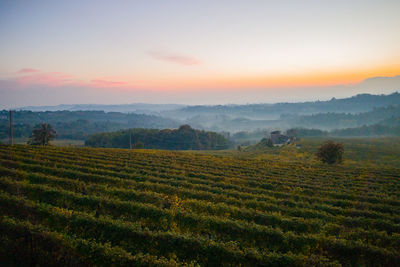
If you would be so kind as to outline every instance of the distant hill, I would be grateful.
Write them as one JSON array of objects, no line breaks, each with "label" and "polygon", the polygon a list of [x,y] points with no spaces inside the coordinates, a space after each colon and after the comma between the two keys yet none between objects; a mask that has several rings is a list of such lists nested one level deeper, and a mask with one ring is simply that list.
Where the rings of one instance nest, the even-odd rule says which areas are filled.
[{"label": "distant hill", "polygon": [[115,132],[94,134],[88,137],[85,143],[86,146],[96,147],[119,148],[129,148],[131,144],[135,148],[165,149],[174,150],[210,150],[225,149],[229,147],[229,141],[223,136],[214,132],[209,132],[197,130],[192,128],[188,125],[183,125],[176,129],[166,129],[162,130],[150,129],[132,129]]},{"label": "distant hill", "polygon": [[93,111],[116,112],[130,113],[149,114],[158,114],[162,111],[178,109],[186,106],[185,105],[175,104],[156,104],[136,103],[131,104],[110,105],[92,104],[76,104],[66,105],[44,106],[29,106],[17,108],[16,110],[44,111],[65,111],[63,110],[72,111]]},{"label": "distant hill", "polygon": [[310,115],[317,113],[337,112],[344,113],[357,113],[370,111],[375,108],[393,105],[400,104],[400,93],[396,92],[389,95],[382,95],[360,94],[349,98],[339,99],[333,98],[328,101],[317,101],[311,102],[289,103],[263,104],[233,105],[217,105],[209,106],[205,105],[189,106],[184,107],[177,110],[171,110],[165,113],[168,116],[183,119],[185,119],[199,115],[227,115],[235,117],[242,117],[252,119],[264,119],[269,120],[274,119],[278,119],[280,115],[285,114]]},{"label": "distant hill", "polygon": [[371,137],[394,136],[400,136],[400,125],[394,126],[385,125],[381,124],[374,124],[372,125],[365,125],[360,127],[341,129],[334,130],[330,132],[331,137],[332,136],[347,137]]},{"label": "distant hill", "polygon": [[[253,131],[259,129],[285,129],[293,127],[314,128],[318,128],[327,130],[340,128],[355,127],[374,124],[391,117],[400,114],[400,93],[396,93],[389,95],[370,95],[366,94],[344,99],[333,99],[329,101],[323,101],[299,103],[264,104],[252,105],[212,106],[189,106],[182,109],[180,111],[197,114],[186,119],[186,123],[197,125],[197,127],[215,131],[228,131],[232,132],[247,131]],[[179,113],[178,111],[171,111],[166,114]],[[272,119],[267,118],[275,117],[280,114],[278,118]],[[178,118],[185,117],[178,114]]]},{"label": "distant hill", "polygon": [[381,121],[379,124],[383,125],[392,126],[400,126],[400,113],[397,113],[397,114],[390,117]]},{"label": "distant hill", "polygon": [[[235,133],[245,131],[271,130],[278,129],[282,130],[290,128],[317,128],[323,130],[329,130],[341,128],[352,128],[376,124],[387,119],[390,124],[390,118],[400,114],[400,93],[396,92],[389,95],[380,95],[360,94],[349,98],[310,102],[265,104],[231,105],[219,105],[209,106],[205,105],[189,106],[170,104],[163,105],[149,104],[109,105],[64,105],[45,107],[24,107],[34,109],[47,110],[68,109],[63,111],[43,111],[35,112],[23,110],[16,112],[14,122],[21,125],[16,125],[16,134],[23,131],[25,135],[32,130],[27,124],[32,125],[36,123],[45,122],[55,124],[62,136],[68,138],[81,139],[92,133],[114,131],[131,128],[152,128],[156,129],[175,128],[182,124],[189,124],[196,128],[210,131]],[[0,116],[0,126],[5,124],[6,114],[5,110]],[[0,138],[7,132],[3,127],[0,131]],[[102,110],[119,110],[124,112],[106,112]],[[138,111],[132,114],[131,110]],[[87,121],[86,125],[81,120]]]},{"label": "distant hill", "polygon": [[[237,117],[259,120],[269,120],[278,119],[280,115],[285,114],[310,115],[317,113],[337,112],[344,113],[357,113],[370,111],[374,108],[400,104],[400,93],[396,92],[388,95],[381,95],[361,94],[348,98],[339,99],[333,98],[327,101],[315,101],[292,103],[258,104],[236,105],[237,104],[227,105],[195,105],[191,106],[176,104],[149,104],[141,103],[114,105],[80,104],[48,106],[30,106],[18,108],[17,110],[46,111],[59,111],[63,110],[74,111],[95,111],[116,112],[160,115],[177,119],[189,119],[197,116],[226,115],[236,118]],[[197,122],[205,122],[200,120]]]},{"label": "distant hill", "polygon": [[[400,102],[399,104],[376,108],[370,111],[357,114],[345,113],[321,113],[310,115],[282,115],[281,117],[282,123],[285,122],[293,127],[318,128],[326,130],[333,129],[353,127],[357,127],[365,125],[371,125],[380,123],[382,124],[392,124],[391,120],[396,120],[400,113]],[[384,123],[380,122],[385,121]]]}]

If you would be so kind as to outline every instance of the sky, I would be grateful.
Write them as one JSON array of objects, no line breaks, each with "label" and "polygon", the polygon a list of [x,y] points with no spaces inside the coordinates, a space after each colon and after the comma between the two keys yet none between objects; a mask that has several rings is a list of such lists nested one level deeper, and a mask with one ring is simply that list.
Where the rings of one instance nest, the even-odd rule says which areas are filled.
[{"label": "sky", "polygon": [[31,105],[82,104],[163,103],[204,104],[292,102],[350,96],[359,93],[385,94],[400,90],[400,0],[308,1],[223,1],[173,1],[165,0],[161,1],[43,0],[1,0],[0,8],[0,109]]}]

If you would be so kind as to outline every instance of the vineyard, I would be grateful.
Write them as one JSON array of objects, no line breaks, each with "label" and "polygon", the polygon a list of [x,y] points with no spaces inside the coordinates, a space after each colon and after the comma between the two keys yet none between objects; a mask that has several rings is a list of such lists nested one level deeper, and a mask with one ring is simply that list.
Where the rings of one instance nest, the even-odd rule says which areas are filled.
[{"label": "vineyard", "polygon": [[0,145],[0,261],[7,265],[108,266],[140,265],[183,266],[400,266],[400,169],[394,166],[354,165],[329,166],[313,162],[305,164],[300,161],[280,161],[273,158],[243,158],[186,152],[89,148],[14,146]]}]

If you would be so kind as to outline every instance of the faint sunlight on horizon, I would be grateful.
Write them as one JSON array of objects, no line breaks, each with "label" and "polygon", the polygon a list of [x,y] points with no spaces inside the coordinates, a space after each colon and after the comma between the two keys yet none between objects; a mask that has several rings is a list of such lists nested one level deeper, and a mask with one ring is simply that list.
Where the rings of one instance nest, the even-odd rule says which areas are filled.
[{"label": "faint sunlight on horizon", "polygon": [[[7,108],[32,104],[40,105],[76,103],[128,103],[143,102],[201,104],[295,101],[313,100],[350,96],[359,93],[388,93],[400,90],[400,33],[400,1],[336,1],[332,2],[310,1],[162,1],[149,2],[135,1],[59,1],[39,0],[35,1],[3,1],[0,5],[0,37],[2,41],[0,69],[0,107]],[[385,77],[372,85],[368,78]]]}]

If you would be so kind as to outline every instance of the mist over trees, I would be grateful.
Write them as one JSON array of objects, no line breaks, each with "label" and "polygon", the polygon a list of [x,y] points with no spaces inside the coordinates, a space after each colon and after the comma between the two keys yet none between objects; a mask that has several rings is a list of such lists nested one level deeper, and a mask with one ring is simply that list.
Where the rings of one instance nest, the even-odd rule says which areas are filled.
[{"label": "mist over trees", "polygon": [[222,115],[227,115],[235,117],[250,118],[256,120],[264,119],[269,120],[279,119],[280,115],[285,114],[289,114],[308,115],[318,113],[352,113],[352,114],[370,111],[375,108],[384,107],[391,105],[398,105],[400,102],[400,93],[396,92],[388,95],[380,95],[360,94],[352,97],[341,99],[332,98],[331,100],[325,101],[315,101],[292,103],[258,104],[236,105],[206,105],[188,106],[175,110],[171,110],[165,113],[166,116],[174,117],[184,119],[199,115],[213,115],[217,114]]},{"label": "mist over trees", "polygon": [[[59,139],[65,139],[86,140],[91,134],[105,132],[113,132],[125,129],[139,128],[154,129],[174,129],[184,124],[188,124],[197,129],[208,131],[218,132],[237,144],[255,143],[265,137],[270,131],[277,130],[283,131],[293,128],[298,129],[300,137],[334,136],[398,136],[400,122],[400,93],[395,93],[388,95],[371,95],[365,94],[343,99],[332,99],[328,101],[322,101],[295,103],[199,106],[163,105],[133,105],[137,108],[146,108],[159,115],[114,112],[69,110],[59,111],[44,111],[36,112],[21,110],[14,111],[14,138],[29,138],[36,124],[43,123],[50,123],[57,131]],[[8,111],[4,110],[0,112],[0,139],[6,139],[8,135]],[[75,109],[81,107],[92,108],[108,107],[108,110],[119,110],[119,105],[102,106],[98,105],[65,105],[60,107]],[[121,108],[130,108],[130,105],[121,105]]]},{"label": "mist over trees", "polygon": [[400,117],[400,101],[398,105],[392,105],[385,107],[375,108],[369,112],[365,112],[356,114],[344,113],[319,113],[311,115],[300,115],[302,116],[291,114],[281,116],[281,120],[285,121],[288,124],[294,126],[308,128],[306,127],[318,128],[327,130],[332,129],[353,127],[357,127],[365,125],[370,125],[380,123],[385,120],[387,125],[392,120],[396,121],[396,118]]},{"label": "mist over trees", "polygon": [[400,125],[396,126],[391,126],[379,124],[373,124],[375,125],[366,126],[366,125],[359,127],[353,128],[337,129],[330,132],[331,137],[332,136],[345,137],[366,137],[389,136],[400,136]]}]

